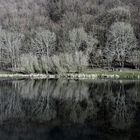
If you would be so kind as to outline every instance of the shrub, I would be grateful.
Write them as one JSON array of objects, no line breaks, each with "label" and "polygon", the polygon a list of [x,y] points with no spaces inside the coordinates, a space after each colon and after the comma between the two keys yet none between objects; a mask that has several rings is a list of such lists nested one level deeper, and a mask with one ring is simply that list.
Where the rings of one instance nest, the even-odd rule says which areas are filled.
[{"label": "shrub", "polygon": [[41,56],[41,64],[42,72],[46,73],[46,74],[50,73],[55,74],[57,73],[56,67],[53,62],[52,57],[54,56],[49,57],[45,56]]},{"label": "shrub", "polygon": [[80,72],[83,68],[88,66],[88,56],[87,56],[82,52],[77,52],[74,54],[71,53],[71,54],[66,53],[52,56],[52,64],[53,62],[55,69],[56,67],[56,72],[59,73],[74,72]]},{"label": "shrub", "polygon": [[32,54],[23,54],[20,59],[20,64],[19,69],[20,67],[20,72],[29,73],[37,73],[35,72],[39,73],[43,71],[42,70],[38,61],[38,58]]},{"label": "shrub", "polygon": [[48,57],[44,55],[45,56],[41,56],[40,61],[35,55],[31,54],[24,54],[22,55],[20,60],[21,62],[19,66],[20,69],[19,70],[20,72],[29,73],[47,73],[45,74],[52,73],[54,74],[59,73],[75,72],[79,72],[81,71],[86,67],[88,66],[88,56],[82,52],[77,52],[74,54],[64,53],[58,54],[60,55],[55,55]]}]

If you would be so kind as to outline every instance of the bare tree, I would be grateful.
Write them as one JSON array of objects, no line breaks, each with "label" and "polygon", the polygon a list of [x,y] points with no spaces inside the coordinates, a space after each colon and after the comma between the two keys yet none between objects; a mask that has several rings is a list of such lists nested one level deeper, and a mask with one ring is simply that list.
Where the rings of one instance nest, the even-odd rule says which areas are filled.
[{"label": "bare tree", "polygon": [[106,57],[109,60],[107,61],[113,62],[111,61],[116,60],[120,62],[120,66],[124,67],[124,63],[127,57],[127,56],[132,50],[133,49],[137,47],[137,42],[136,38],[134,34],[133,27],[128,23],[121,22],[117,22],[115,23],[111,26],[107,36],[107,41],[106,46],[104,50],[105,51]]},{"label": "bare tree", "polygon": [[0,41],[1,55],[3,59],[4,57],[3,62],[4,63],[11,63],[13,71],[14,70],[18,67],[18,65],[20,56],[21,40],[23,36],[23,35],[16,32],[9,32],[4,30],[0,30],[1,34],[0,32]]},{"label": "bare tree", "polygon": [[83,51],[87,51],[91,50],[98,44],[98,40],[95,38],[94,38],[90,35],[86,33],[83,27],[82,28],[78,28],[74,29],[71,31],[70,30],[69,34],[70,41],[69,46],[72,48],[68,48],[74,51],[75,52],[79,50]]},{"label": "bare tree", "polygon": [[55,33],[48,31],[50,30],[47,30],[43,31],[36,31],[36,36],[33,40],[32,38],[32,44],[33,50],[36,55],[47,55],[48,58],[51,53],[52,52],[55,50],[55,45],[56,37]]}]

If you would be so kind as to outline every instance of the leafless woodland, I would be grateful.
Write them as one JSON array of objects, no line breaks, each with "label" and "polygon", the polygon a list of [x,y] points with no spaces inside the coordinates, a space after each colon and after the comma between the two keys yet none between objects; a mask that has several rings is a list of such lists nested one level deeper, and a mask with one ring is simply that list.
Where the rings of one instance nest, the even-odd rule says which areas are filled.
[{"label": "leafless woodland", "polygon": [[79,72],[85,68],[118,68],[125,68],[140,69],[140,0],[0,0],[0,66],[1,70],[9,70],[26,73],[51,73],[74,72]]}]

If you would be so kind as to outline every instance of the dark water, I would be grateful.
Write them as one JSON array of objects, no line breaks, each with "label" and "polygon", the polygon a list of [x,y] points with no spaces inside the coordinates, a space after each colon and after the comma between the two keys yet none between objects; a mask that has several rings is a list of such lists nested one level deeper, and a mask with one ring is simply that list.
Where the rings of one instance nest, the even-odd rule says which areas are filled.
[{"label": "dark water", "polygon": [[0,140],[140,140],[140,81],[94,81],[82,80],[80,81],[70,80],[6,80],[0,80]]}]

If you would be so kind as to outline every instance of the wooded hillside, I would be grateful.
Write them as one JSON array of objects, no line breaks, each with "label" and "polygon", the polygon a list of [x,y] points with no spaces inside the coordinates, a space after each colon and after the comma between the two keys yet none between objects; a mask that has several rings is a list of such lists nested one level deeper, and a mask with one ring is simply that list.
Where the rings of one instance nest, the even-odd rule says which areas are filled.
[{"label": "wooded hillside", "polygon": [[140,0],[0,0],[0,68],[3,70],[10,70],[28,73],[51,73],[74,72],[79,72],[84,68],[90,67],[91,68],[118,68],[116,67],[139,69],[140,67]]}]

